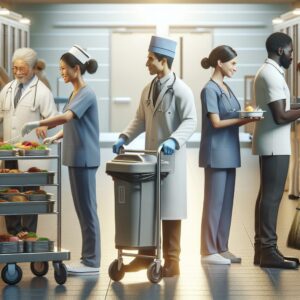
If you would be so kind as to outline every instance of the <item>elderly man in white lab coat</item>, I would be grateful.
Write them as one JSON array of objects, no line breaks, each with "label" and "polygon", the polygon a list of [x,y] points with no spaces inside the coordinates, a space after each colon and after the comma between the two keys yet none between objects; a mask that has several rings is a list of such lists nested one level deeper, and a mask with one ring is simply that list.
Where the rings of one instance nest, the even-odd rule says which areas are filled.
[{"label": "elderly man in white lab coat", "polygon": [[[51,91],[37,77],[34,73],[34,68],[37,61],[37,54],[32,48],[20,48],[15,51],[12,58],[12,68],[15,79],[4,86],[0,93],[0,120],[3,126],[3,140],[6,141],[16,142],[21,140],[21,129],[24,123],[50,117],[57,114],[57,111]],[[36,232],[37,224],[37,215],[28,215],[26,216],[7,216],[6,221],[7,231],[12,234],[18,234],[27,231],[31,231]],[[47,127],[41,127],[36,129],[36,135],[34,132],[28,136],[27,135],[25,140],[36,141],[40,138],[45,138],[47,133]],[[18,169],[18,161],[5,161],[5,168]]]},{"label": "elderly man in white lab coat", "polygon": [[[165,262],[163,268],[163,277],[170,277],[179,275],[180,271],[179,267],[181,220],[187,217],[186,193],[186,143],[195,130],[197,121],[194,99],[193,93],[189,87],[171,71],[171,67],[175,54],[176,42],[172,40],[160,37],[154,36],[151,39],[146,66],[147,66],[151,75],[156,75],[152,82],[147,85],[143,90],[139,106],[135,117],[125,130],[120,136],[118,141],[113,145],[113,152],[118,153],[121,146],[129,143],[142,132],[146,131],[146,139],[145,148],[148,150],[157,150],[162,143],[164,154],[170,155],[174,153],[175,157],[175,171],[167,176],[162,187],[161,216],[163,220],[162,224],[163,236],[163,254]],[[125,266],[125,271],[137,271],[144,268],[147,268],[150,262],[149,259],[137,257],[129,265]],[[138,252],[146,255],[153,255],[155,251],[142,249]]]}]

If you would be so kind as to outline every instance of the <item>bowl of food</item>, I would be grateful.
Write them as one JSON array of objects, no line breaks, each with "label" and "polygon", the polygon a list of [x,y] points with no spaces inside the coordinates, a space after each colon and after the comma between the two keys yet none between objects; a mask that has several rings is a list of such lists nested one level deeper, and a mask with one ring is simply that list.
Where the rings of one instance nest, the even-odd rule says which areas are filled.
[{"label": "bowl of food", "polygon": [[262,118],[265,111],[264,111],[258,107],[254,108],[250,105],[246,106],[244,111],[238,111],[240,119],[241,118]]}]

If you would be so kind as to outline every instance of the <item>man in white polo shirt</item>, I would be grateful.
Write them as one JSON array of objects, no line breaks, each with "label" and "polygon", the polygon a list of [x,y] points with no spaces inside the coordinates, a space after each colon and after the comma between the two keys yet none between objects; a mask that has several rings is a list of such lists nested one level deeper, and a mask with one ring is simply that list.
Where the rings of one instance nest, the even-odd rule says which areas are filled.
[{"label": "man in white polo shirt", "polygon": [[252,150],[254,155],[259,155],[260,165],[260,188],[256,202],[255,215],[255,247],[254,264],[263,267],[293,269],[298,267],[300,261],[296,258],[283,256],[277,247],[277,240],[276,227],[278,211],[281,199],[284,191],[284,187],[287,175],[291,150],[290,139],[290,131],[291,123],[300,117],[300,109],[296,106],[291,106],[289,89],[285,81],[283,68],[288,69],[292,61],[292,57],[293,47],[291,38],[286,34],[279,32],[275,32],[269,36],[266,42],[266,48],[268,53],[268,57],[265,62],[256,75],[254,86],[256,102],[261,109],[266,111],[264,119],[256,124],[253,139],[253,145]]}]

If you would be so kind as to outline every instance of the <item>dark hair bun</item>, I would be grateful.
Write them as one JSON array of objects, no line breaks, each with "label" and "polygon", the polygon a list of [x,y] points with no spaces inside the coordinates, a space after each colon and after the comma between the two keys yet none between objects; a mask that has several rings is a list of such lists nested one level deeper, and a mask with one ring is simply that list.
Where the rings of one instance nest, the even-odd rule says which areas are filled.
[{"label": "dark hair bun", "polygon": [[88,73],[92,74],[96,72],[98,68],[98,64],[96,60],[95,59],[91,59],[87,61],[86,64],[86,69]]},{"label": "dark hair bun", "polygon": [[201,62],[201,66],[205,69],[209,69],[211,66],[208,58],[206,57],[202,59]]}]

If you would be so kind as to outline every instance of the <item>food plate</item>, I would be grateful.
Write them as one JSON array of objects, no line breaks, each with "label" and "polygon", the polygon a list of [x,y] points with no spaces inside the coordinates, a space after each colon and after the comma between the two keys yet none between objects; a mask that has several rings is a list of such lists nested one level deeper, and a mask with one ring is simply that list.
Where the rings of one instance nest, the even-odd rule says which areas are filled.
[{"label": "food plate", "polygon": [[19,155],[22,156],[45,156],[49,155],[50,149],[48,148],[46,149],[18,149]]},{"label": "food plate", "polygon": [[263,117],[264,112],[267,112],[262,110],[261,110],[259,111],[238,111],[240,119],[241,118],[259,118]]}]

